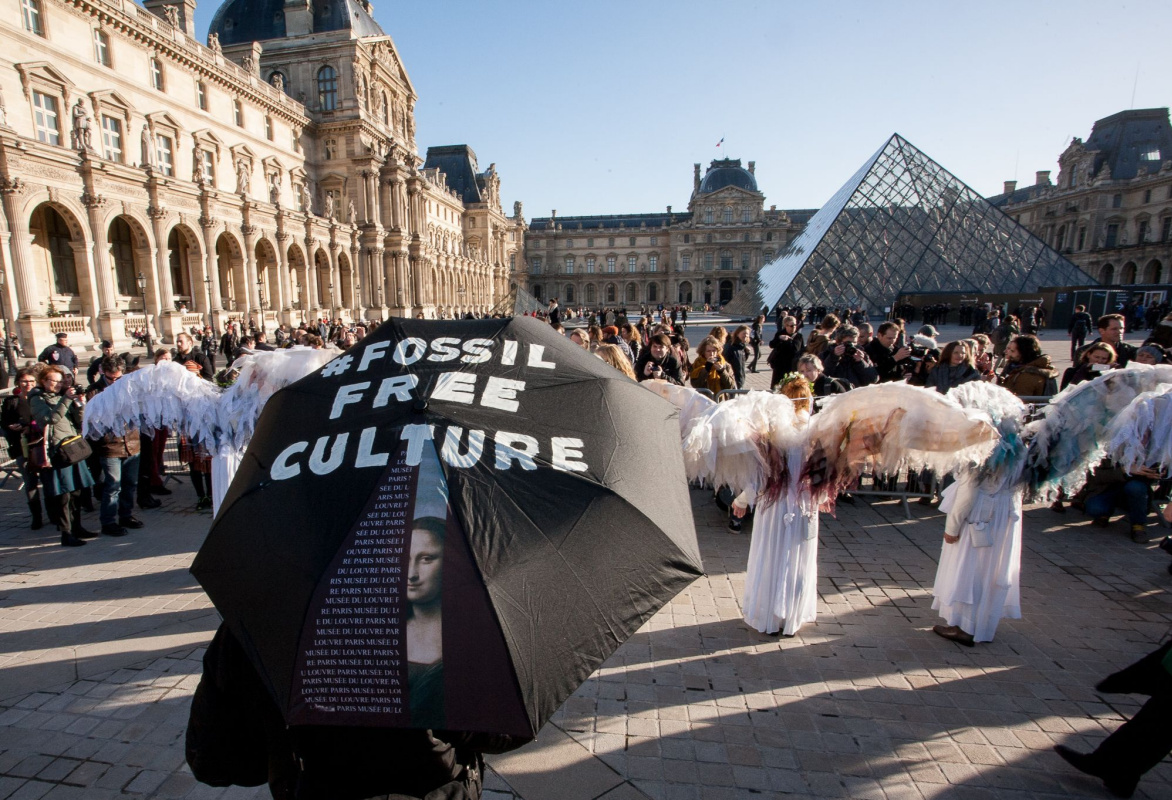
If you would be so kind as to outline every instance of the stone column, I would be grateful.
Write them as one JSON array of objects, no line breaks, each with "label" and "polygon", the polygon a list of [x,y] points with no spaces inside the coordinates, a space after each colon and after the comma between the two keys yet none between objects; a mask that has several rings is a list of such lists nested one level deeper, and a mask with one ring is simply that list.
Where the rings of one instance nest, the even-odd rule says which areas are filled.
[{"label": "stone column", "polygon": [[287,243],[290,237],[287,233],[278,231],[276,235],[277,241],[277,262],[275,287],[278,295],[271,299],[272,306],[278,313],[278,322],[292,325],[291,303],[292,299],[290,281]]},{"label": "stone column", "polygon": [[246,322],[251,314],[257,317],[259,322],[263,317],[263,309],[259,300],[259,273],[256,256],[256,245],[258,230],[256,226],[248,224],[242,226],[242,232],[244,236],[244,277],[247,285],[244,293],[245,297],[245,307],[242,311],[244,315],[242,319]]},{"label": "stone column", "polygon": [[321,308],[321,299],[319,295],[319,283],[318,268],[315,251],[316,241],[308,236],[305,241],[307,254],[305,267],[306,277],[302,301],[303,306],[307,314],[311,313],[316,314]]},{"label": "stone column", "polygon": [[203,273],[201,277],[203,282],[203,300],[208,318],[211,325],[218,330],[224,321],[224,314],[221,304],[221,293],[217,265],[217,257],[215,243],[215,229],[217,225],[215,220],[202,215],[199,221],[204,236],[204,246]]},{"label": "stone column", "polygon": [[363,318],[364,310],[367,304],[363,295],[367,281],[362,277],[362,267],[360,259],[361,251],[356,238],[352,241],[349,253],[350,275],[350,290],[346,301],[356,319]]},{"label": "stone column", "polygon": [[338,253],[341,246],[335,241],[331,241],[329,247],[329,284],[333,287],[330,291],[330,314],[332,318],[339,318],[344,304],[340,300],[342,293],[342,288],[338,263]]},{"label": "stone column", "polygon": [[87,210],[87,215],[92,237],[92,247],[86,261],[88,267],[87,272],[91,280],[91,300],[96,302],[96,317],[93,330],[96,339],[107,339],[121,344],[127,340],[123,315],[117,310],[116,293],[109,257],[109,247],[105,229],[101,217],[101,210],[107,202],[104,198],[86,192],[81,199]]}]

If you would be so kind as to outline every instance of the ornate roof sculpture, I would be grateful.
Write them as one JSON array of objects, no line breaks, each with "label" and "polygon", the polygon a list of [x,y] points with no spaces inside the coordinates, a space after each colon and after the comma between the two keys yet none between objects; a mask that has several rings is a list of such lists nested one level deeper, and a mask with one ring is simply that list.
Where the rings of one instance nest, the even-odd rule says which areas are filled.
[{"label": "ornate roof sculpture", "polygon": [[329,31],[350,30],[353,37],[384,36],[384,32],[372,15],[369,3],[364,0],[312,0],[305,4],[307,30],[291,30],[288,23],[285,0],[228,0],[216,11],[208,32],[216,35],[221,46],[282,38],[295,33],[320,33]]},{"label": "ornate roof sculpture", "polygon": [[842,187],[810,221],[806,228],[732,300],[729,310],[746,314],[777,306],[858,306],[877,314],[905,293],[1014,293],[1035,291],[1045,286],[1084,285],[1097,282],[899,135],[895,133]]}]

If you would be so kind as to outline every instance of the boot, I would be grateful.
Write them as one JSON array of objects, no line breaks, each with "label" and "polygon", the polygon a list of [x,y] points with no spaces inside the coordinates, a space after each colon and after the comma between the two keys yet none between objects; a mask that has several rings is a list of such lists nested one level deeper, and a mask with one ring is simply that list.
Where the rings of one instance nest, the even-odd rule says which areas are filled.
[{"label": "boot", "polygon": [[43,520],[41,504],[39,499],[36,501],[29,501],[29,506],[32,516],[32,520],[30,526],[31,530],[40,530],[43,526]]},{"label": "boot", "polygon": [[80,538],[68,532],[62,532],[61,537],[61,545],[64,547],[73,547],[84,546],[86,542]]}]

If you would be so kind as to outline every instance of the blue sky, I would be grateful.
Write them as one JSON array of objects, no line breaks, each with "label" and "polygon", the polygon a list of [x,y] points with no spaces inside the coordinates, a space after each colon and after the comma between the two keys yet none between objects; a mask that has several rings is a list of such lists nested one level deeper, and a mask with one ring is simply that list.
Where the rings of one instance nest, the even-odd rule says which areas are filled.
[{"label": "blue sky", "polygon": [[[1094,120],[1124,109],[1169,106],[1172,51],[1160,39],[1172,26],[1172,3],[1166,2],[921,2],[800,2],[596,0],[590,3],[468,0],[373,0],[376,19],[394,40],[419,95],[415,116],[421,156],[428,145],[467,143],[476,151],[482,169],[494,161],[502,178],[502,202],[524,201],[526,216],[623,213],[685,208],[692,188],[692,164],[726,156],[754,161],[766,203],[783,208],[817,208],[894,132],[898,132],[984,195],[997,194],[1006,178],[1031,185],[1036,170],[1050,169],[1072,136],[1088,137]],[[206,0],[197,9],[197,28],[202,39],[216,5]]]}]

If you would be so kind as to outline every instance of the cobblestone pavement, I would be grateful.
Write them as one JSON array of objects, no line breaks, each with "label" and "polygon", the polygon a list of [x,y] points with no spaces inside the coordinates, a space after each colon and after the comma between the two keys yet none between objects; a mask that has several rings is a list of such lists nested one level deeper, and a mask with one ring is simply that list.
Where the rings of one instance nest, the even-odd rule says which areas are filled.
[{"label": "cobblestone pavement", "polygon": [[[706,574],[661,611],[565,703],[532,746],[490,760],[486,797],[490,800],[800,797],[897,798],[1104,798],[1102,785],[1070,769],[1050,750],[1056,742],[1087,750],[1138,708],[1135,697],[1099,696],[1093,683],[1153,648],[1170,630],[1168,558],[1154,545],[1134,545],[1122,520],[1109,529],[1092,529],[1082,515],[1033,508],[1027,512],[1022,589],[1023,620],[1004,620],[994,643],[967,649],[931,635],[930,589],[941,542],[942,516],[934,509],[913,505],[910,522],[896,502],[843,504],[821,527],[819,620],[790,639],[761,636],[742,624],[739,604],[750,537],[729,535],[707,492],[692,492]],[[268,789],[215,789],[197,784],[184,766],[183,733],[203,650],[219,619],[186,569],[211,520],[189,510],[195,501],[184,481],[160,510],[139,513],[148,526],[122,539],[99,538],[83,548],[60,548],[54,533],[29,531],[14,479],[0,489],[0,798],[266,798]],[[1145,778],[1136,797],[1172,798],[1172,768],[1164,762]]]}]

